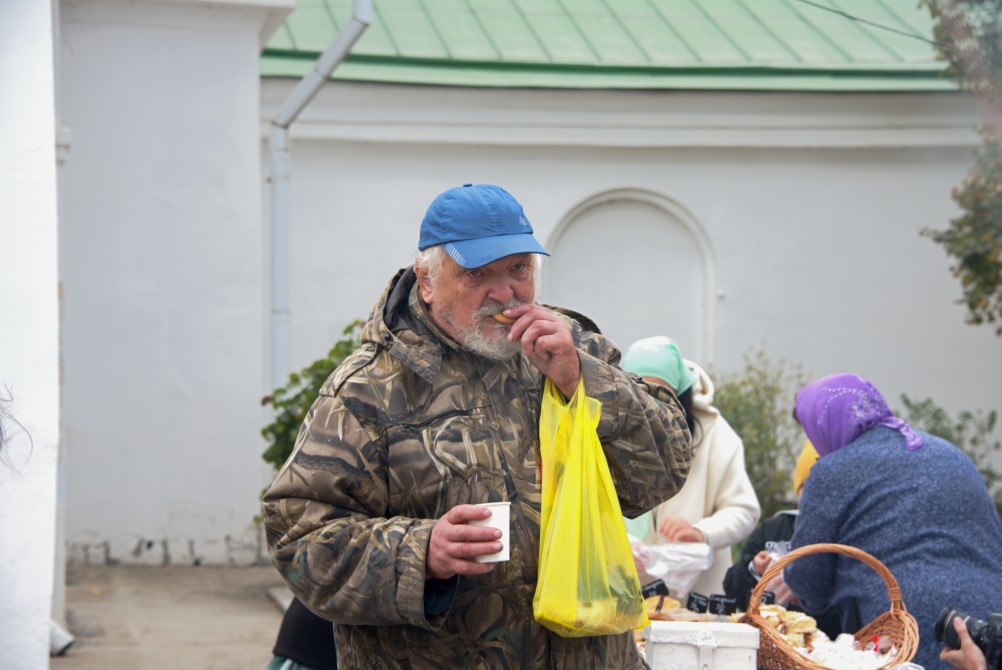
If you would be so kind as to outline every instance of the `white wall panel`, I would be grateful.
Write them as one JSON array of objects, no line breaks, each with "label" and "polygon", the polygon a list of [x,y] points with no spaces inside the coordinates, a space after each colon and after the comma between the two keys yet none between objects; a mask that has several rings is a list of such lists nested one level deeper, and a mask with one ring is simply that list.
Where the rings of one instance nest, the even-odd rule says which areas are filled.
[{"label": "white wall panel", "polygon": [[0,327],[0,401],[9,414],[0,415],[7,440],[0,466],[0,665],[9,670],[35,670],[48,667],[49,625],[53,603],[60,404],[59,371],[58,199],[55,136],[55,85],[53,4],[34,0],[13,0],[0,4],[0,130]]},{"label": "white wall panel", "polygon": [[258,432],[268,416],[258,402],[266,391],[266,334],[259,126],[258,32],[218,8],[205,17],[208,6],[137,4],[110,15],[76,4],[63,23],[64,123],[72,129],[73,144],[66,166],[64,361],[66,408],[68,535],[70,560],[157,563],[253,563],[261,558],[253,517],[259,513],[259,495],[270,473],[259,457],[265,445]]}]

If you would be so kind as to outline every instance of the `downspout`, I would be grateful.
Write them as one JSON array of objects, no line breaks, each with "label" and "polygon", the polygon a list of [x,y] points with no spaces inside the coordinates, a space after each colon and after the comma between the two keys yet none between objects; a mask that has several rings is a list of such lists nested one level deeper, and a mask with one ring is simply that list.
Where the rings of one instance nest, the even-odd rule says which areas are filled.
[{"label": "downspout", "polygon": [[312,70],[302,78],[283,103],[271,125],[269,141],[272,193],[271,201],[272,219],[271,342],[272,347],[271,364],[271,390],[285,385],[291,371],[290,358],[291,293],[290,288],[290,150],[289,127],[319,91],[334,69],[342,62],[358,39],[371,22],[372,12],[372,0],[353,0],[353,16],[316,62]]}]

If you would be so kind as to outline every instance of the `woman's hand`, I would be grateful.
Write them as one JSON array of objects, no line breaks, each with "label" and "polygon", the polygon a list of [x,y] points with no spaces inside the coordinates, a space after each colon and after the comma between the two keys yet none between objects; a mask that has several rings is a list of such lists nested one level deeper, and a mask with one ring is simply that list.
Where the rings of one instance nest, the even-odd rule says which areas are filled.
[{"label": "woman's hand", "polygon": [[[790,603],[797,604],[798,601],[780,574],[779,576],[773,577],[767,585],[765,590],[773,593],[776,599],[776,603],[785,607]],[[767,551],[763,550],[756,554],[752,561],[752,566],[756,573],[761,577],[772,563],[775,557]]]},{"label": "woman's hand", "polygon": [[661,521],[659,528],[659,532],[666,540],[676,542],[705,542],[705,539],[701,531],[696,528],[686,520],[679,517],[668,517]]},{"label": "woman's hand", "polygon": [[764,574],[766,570],[772,561],[772,555],[765,550],[761,550],[752,558],[752,566],[756,574],[760,577]]},{"label": "woman's hand", "polygon": [[786,607],[789,603],[797,604],[797,600],[788,586],[785,582],[781,574],[772,579],[767,586],[765,590],[772,592],[774,594],[776,604]]}]

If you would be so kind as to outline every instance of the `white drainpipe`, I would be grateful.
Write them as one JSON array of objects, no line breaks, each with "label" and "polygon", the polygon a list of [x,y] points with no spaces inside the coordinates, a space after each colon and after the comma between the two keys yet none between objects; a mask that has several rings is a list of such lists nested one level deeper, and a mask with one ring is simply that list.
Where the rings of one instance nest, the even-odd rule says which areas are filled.
[{"label": "white drainpipe", "polygon": [[371,22],[372,12],[372,0],[354,0],[352,17],[317,61],[311,71],[302,78],[281,106],[276,117],[272,122],[269,143],[271,158],[272,259],[271,362],[272,375],[271,388],[275,389],[285,385],[291,372],[290,357],[290,327],[291,323],[290,292],[290,151],[289,128],[301,112],[317,94],[332,72],[345,58],[354,44]]}]

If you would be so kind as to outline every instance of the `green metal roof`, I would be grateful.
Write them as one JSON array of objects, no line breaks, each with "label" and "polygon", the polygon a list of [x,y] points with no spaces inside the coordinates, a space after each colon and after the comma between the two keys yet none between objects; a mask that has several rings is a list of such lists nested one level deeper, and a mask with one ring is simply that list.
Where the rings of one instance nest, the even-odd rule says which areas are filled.
[{"label": "green metal roof", "polygon": [[[934,58],[931,17],[915,0],[373,0],[373,20],[345,61],[334,71],[334,79],[432,85],[593,89],[669,89],[867,91],[956,90],[954,83],[940,75],[944,65]],[[351,16],[352,0],[302,0],[267,45],[261,58],[262,76],[303,76]]]}]

